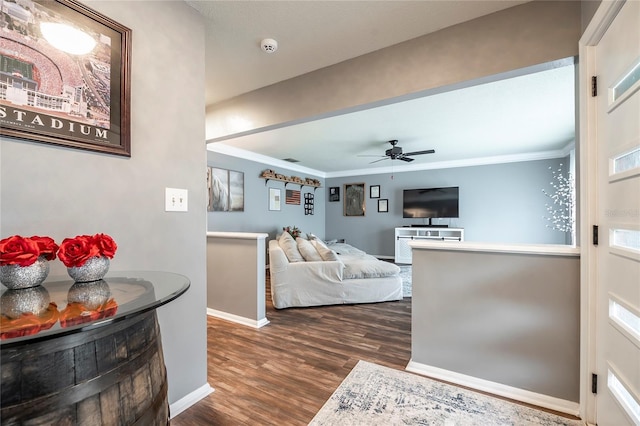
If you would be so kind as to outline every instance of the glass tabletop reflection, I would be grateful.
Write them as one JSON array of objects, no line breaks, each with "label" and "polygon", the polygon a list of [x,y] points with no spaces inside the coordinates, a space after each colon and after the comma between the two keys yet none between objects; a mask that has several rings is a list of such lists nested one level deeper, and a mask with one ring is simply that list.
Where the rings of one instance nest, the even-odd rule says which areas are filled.
[{"label": "glass tabletop reflection", "polygon": [[157,308],[175,299],[188,290],[191,281],[186,277],[176,273],[157,271],[110,271],[102,280],[80,283],[75,282],[67,277],[49,277],[42,285],[25,289],[10,290],[0,285],[0,346],[7,347],[14,343],[22,344],[26,341],[47,339],[64,334],[75,333],[98,327]]}]

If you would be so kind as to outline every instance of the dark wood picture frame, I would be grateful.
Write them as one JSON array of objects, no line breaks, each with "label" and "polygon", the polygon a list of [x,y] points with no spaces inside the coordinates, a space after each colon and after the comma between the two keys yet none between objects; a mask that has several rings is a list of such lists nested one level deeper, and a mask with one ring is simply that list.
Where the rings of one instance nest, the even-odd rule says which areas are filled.
[{"label": "dark wood picture frame", "polygon": [[389,212],[388,203],[388,199],[379,199],[378,202],[378,212]]},{"label": "dark wood picture frame", "polygon": [[[13,89],[6,99],[0,100],[0,135],[20,139],[129,157],[131,153],[130,128],[131,30],[75,0],[34,0],[32,14],[35,23],[27,24],[3,14],[0,25],[9,27],[7,20],[11,18],[11,29],[3,32],[3,42],[0,52],[3,58],[0,71],[10,67],[12,72],[5,76],[0,84]],[[96,45],[87,53],[78,54],[68,53],[55,46],[55,41],[45,36],[41,24],[64,25],[91,37]],[[25,31],[30,37],[24,37]]]},{"label": "dark wood picture frame", "polygon": [[380,198],[380,185],[370,185],[370,197],[371,199],[375,199]]},{"label": "dark wood picture frame", "polygon": [[344,197],[343,212],[344,216],[352,216],[356,217],[365,216],[365,183],[352,183],[350,184],[344,184]]}]

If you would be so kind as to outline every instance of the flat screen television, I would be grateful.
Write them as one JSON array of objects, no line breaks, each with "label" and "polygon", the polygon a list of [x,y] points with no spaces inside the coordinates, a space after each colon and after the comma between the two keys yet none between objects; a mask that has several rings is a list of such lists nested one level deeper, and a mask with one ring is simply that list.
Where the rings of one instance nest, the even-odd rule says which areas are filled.
[{"label": "flat screen television", "polygon": [[407,189],[403,190],[403,218],[459,218],[459,187],[445,187],[443,188],[433,188]]}]

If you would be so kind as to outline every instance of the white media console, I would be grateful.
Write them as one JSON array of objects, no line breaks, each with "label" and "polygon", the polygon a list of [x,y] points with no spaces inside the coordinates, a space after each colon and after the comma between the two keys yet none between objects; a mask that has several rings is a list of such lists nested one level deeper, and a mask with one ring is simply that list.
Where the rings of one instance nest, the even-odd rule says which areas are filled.
[{"label": "white media console", "polygon": [[395,229],[395,263],[399,263],[412,264],[412,250],[408,243],[410,240],[441,240],[464,241],[464,228],[434,227],[400,227]]}]

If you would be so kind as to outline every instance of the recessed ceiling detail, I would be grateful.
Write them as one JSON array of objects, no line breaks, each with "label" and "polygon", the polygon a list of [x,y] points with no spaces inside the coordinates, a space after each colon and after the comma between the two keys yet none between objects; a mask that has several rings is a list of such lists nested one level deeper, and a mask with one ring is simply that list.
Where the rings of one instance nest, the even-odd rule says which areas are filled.
[{"label": "recessed ceiling detail", "polygon": [[[564,150],[575,138],[575,65],[560,67],[379,107],[242,136],[214,143],[241,149],[275,159],[294,158],[302,166],[327,173],[387,167],[393,165],[398,172],[400,168],[427,166],[435,162],[447,163],[494,157],[522,157]],[[405,153],[434,148],[437,154],[416,156],[411,164],[400,161],[383,161],[372,164],[372,156],[379,156],[390,148],[388,140],[398,139]]]}]

